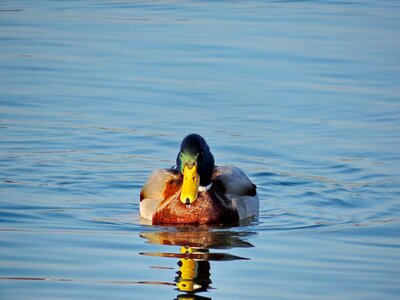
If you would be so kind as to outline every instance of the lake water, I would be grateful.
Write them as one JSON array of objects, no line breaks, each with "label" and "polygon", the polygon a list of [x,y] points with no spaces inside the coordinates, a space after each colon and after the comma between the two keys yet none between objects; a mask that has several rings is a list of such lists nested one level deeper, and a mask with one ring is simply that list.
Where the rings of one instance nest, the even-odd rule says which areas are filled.
[{"label": "lake water", "polygon": [[[0,299],[373,299],[400,299],[400,1],[109,1],[0,1]],[[231,164],[241,167],[257,185],[260,201],[260,217],[238,227],[210,228],[180,228],[144,225],[138,217],[139,191],[152,170],[173,165],[182,137],[191,132],[200,133],[207,139],[218,165]]]}]

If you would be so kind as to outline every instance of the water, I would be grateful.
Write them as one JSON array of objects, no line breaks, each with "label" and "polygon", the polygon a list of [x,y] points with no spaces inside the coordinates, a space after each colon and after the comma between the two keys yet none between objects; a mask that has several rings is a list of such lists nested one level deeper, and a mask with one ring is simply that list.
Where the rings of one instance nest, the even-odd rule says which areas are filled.
[{"label": "water", "polygon": [[[400,85],[400,3],[395,1],[44,1],[1,1],[0,10],[0,299],[7,299],[211,299],[398,299],[400,292]],[[150,226],[141,223],[138,216],[138,200],[141,187],[152,170],[172,166],[182,137],[191,132],[197,132],[206,137],[218,165],[231,164],[241,167],[257,185],[260,199],[260,217],[238,227],[216,228],[181,228]]]}]

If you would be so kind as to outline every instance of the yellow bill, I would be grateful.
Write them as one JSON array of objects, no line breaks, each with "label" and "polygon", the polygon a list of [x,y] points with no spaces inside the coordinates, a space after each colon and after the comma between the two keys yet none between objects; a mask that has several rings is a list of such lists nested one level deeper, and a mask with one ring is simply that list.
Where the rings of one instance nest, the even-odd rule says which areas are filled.
[{"label": "yellow bill", "polygon": [[187,205],[189,205],[195,201],[197,197],[199,185],[200,183],[200,178],[198,174],[197,173],[197,169],[195,165],[190,168],[190,170],[186,165],[184,168],[183,177],[183,181],[182,190],[180,198],[181,202]]}]

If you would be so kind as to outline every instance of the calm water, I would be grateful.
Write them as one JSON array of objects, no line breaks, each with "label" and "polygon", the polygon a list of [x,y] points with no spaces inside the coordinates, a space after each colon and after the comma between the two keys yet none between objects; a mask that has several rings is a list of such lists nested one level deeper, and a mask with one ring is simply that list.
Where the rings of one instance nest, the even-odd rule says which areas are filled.
[{"label": "calm water", "polygon": [[[399,299],[400,292],[400,1],[108,1],[0,1],[0,299],[208,299]],[[257,185],[260,198],[260,218],[233,228],[182,228],[146,226],[138,218],[138,200],[141,187],[152,170],[172,166],[182,137],[191,132],[198,132],[208,140],[218,165],[232,164],[243,168]]]}]

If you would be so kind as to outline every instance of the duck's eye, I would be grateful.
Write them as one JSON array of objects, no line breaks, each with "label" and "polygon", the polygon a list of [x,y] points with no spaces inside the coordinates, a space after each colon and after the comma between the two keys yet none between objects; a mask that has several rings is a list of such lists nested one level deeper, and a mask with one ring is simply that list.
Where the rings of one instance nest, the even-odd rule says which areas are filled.
[{"label": "duck's eye", "polygon": [[195,180],[195,176],[193,176],[192,178],[193,182]]}]

